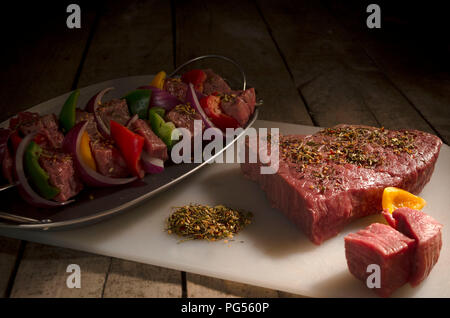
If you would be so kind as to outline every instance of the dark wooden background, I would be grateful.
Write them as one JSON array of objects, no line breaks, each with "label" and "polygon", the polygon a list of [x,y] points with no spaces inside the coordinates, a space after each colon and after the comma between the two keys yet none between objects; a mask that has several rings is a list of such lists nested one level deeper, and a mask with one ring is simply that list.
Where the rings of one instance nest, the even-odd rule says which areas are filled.
[{"label": "dark wooden background", "polygon": [[[169,71],[190,58],[209,53],[221,54],[232,58],[244,66],[251,86],[257,89],[258,97],[264,100],[260,119],[311,125],[330,126],[341,123],[365,124],[390,128],[414,128],[437,134],[447,145],[450,140],[450,41],[447,12],[440,2],[428,1],[419,5],[404,1],[376,1],[381,6],[382,28],[369,30],[366,25],[368,1],[305,1],[130,1],[71,1],[81,5],[82,29],[66,29],[67,1],[3,5],[0,23],[2,36],[1,60],[0,117],[1,122],[20,111],[74,89],[110,79],[133,75],[154,74],[162,69]],[[132,262],[0,237],[0,295],[6,297],[77,297],[81,296],[96,297],[199,297],[218,296],[285,297],[289,294]],[[65,288],[66,265],[77,262],[83,270],[83,288],[78,290]]]}]

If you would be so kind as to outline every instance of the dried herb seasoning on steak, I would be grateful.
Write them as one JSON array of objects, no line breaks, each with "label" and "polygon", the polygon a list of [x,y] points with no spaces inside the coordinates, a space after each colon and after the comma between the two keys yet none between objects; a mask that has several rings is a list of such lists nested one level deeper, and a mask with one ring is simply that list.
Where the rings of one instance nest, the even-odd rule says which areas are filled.
[{"label": "dried herb seasoning on steak", "polygon": [[437,136],[415,130],[390,130],[365,126],[339,125],[332,128],[324,129],[313,135],[295,135],[281,136],[279,145],[280,153],[279,170],[274,174],[260,174],[261,163],[242,163],[241,168],[245,176],[259,183],[274,206],[279,209],[307,235],[313,243],[320,244],[325,240],[334,236],[347,224],[353,220],[371,214],[378,213],[382,210],[381,203],[383,189],[388,186],[398,187],[413,193],[419,193],[431,177],[440,149],[442,142]]}]

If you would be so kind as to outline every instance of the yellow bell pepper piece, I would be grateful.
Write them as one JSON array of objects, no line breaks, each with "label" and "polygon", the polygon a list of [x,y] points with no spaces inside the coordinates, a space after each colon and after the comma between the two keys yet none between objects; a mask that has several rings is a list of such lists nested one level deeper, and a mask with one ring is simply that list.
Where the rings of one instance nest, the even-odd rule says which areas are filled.
[{"label": "yellow bell pepper piece", "polygon": [[90,146],[90,140],[89,136],[87,132],[84,132],[81,138],[80,147],[80,154],[82,159],[89,167],[95,171],[97,170],[96,168],[96,164],[94,158],[93,158]]},{"label": "yellow bell pepper piece", "polygon": [[164,83],[166,77],[166,73],[164,71],[160,71],[160,72],[156,74],[152,81],[150,85],[151,86],[161,89],[163,89]]},{"label": "yellow bell pepper piece", "polygon": [[398,208],[405,207],[418,210],[422,209],[426,205],[426,201],[422,198],[414,195],[404,190],[398,188],[392,187],[386,187],[383,192],[382,201],[382,206],[383,210],[387,209],[391,214]]}]

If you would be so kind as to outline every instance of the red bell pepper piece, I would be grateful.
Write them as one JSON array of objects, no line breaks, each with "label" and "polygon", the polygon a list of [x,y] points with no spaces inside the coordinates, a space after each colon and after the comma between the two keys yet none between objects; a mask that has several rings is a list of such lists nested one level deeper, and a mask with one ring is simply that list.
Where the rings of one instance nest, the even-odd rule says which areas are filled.
[{"label": "red bell pepper piece", "polygon": [[33,140],[35,143],[41,146],[46,144],[47,142],[47,137],[43,135],[38,133]]},{"label": "red bell pepper piece", "polygon": [[227,128],[236,128],[240,127],[238,121],[234,118],[228,115],[223,112],[220,106],[221,100],[219,96],[210,95],[202,98],[199,100],[201,106],[204,110],[206,115],[210,118],[214,125],[223,130]]},{"label": "red bell pepper piece", "polygon": [[[18,130],[15,130],[10,136],[11,143],[14,153],[15,154],[18,147],[23,138],[20,135]],[[43,135],[38,133],[34,138],[33,141],[40,146],[45,145],[47,138]]]},{"label": "red bell pepper piece", "polygon": [[198,69],[194,69],[185,73],[181,76],[181,80],[187,84],[191,83],[194,85],[194,89],[199,92],[203,92],[203,84],[207,77],[206,73],[202,70]]},{"label": "red bell pepper piece", "polygon": [[15,154],[18,147],[23,138],[20,136],[18,131],[16,130],[10,135],[10,139],[11,143],[14,153]]},{"label": "red bell pepper piece", "polygon": [[140,178],[142,178],[145,174],[141,166],[140,159],[144,143],[144,138],[141,136],[133,132],[124,126],[120,124],[113,120],[110,120],[110,126],[111,136],[116,143],[127,164],[128,167],[132,174]]}]

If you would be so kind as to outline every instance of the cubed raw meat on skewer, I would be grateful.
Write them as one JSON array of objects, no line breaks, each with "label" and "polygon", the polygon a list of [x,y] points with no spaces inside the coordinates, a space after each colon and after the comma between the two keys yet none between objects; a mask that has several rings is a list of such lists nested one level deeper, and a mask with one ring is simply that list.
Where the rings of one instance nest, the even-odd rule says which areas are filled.
[{"label": "cubed raw meat on skewer", "polygon": [[46,138],[40,144],[43,148],[56,149],[61,148],[64,137],[62,133],[59,129],[58,121],[55,114],[50,114],[41,116],[37,113],[25,112],[20,113],[14,118],[10,120],[10,128],[14,130],[17,129],[25,136],[31,133],[37,133]]},{"label": "cubed raw meat on skewer", "polygon": [[168,159],[167,147],[165,143],[152,131],[148,123],[141,119],[136,119],[131,125],[130,129],[134,132],[144,137],[144,149],[148,154],[151,157],[160,159],[164,161]]},{"label": "cubed raw meat on skewer", "polygon": [[103,138],[99,138],[90,141],[91,150],[96,164],[97,170],[100,174],[111,177],[117,177],[117,178],[129,176],[130,173],[128,169],[125,161],[123,157],[119,151],[114,145],[112,141]]},{"label": "cubed raw meat on skewer", "polygon": [[49,176],[49,183],[60,190],[60,193],[53,199],[60,202],[66,201],[78,194],[83,189],[83,185],[82,183],[76,174],[74,169],[73,160],[71,156],[60,151],[44,150],[39,159],[40,166],[46,171]]},{"label": "cubed raw meat on skewer", "polygon": [[97,113],[106,126],[109,128],[110,120],[113,120],[122,125],[126,125],[130,119],[130,115],[128,107],[126,100],[122,99],[112,99],[112,100],[105,102],[96,109]]}]

